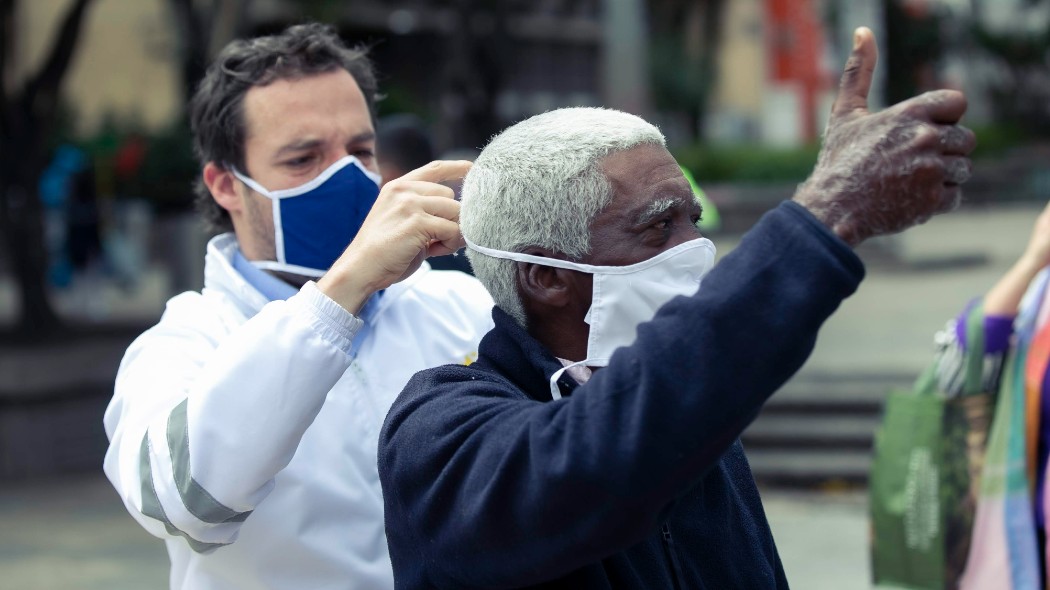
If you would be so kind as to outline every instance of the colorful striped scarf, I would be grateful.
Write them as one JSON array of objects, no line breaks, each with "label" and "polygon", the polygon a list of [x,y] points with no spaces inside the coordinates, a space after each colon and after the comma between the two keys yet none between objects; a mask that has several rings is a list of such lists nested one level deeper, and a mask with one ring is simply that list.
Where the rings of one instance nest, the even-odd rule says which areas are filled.
[{"label": "colorful striped scarf", "polygon": [[[1046,299],[1049,274],[1044,270],[1033,282],[1023,300],[1015,326],[1015,341],[1004,365],[995,413],[982,472],[970,551],[960,585],[963,590],[982,590],[992,588],[1007,588],[1015,590],[1037,590],[1045,585],[1041,579],[1039,552],[1046,549],[1037,546],[1033,502],[1035,483],[1035,457],[1038,429],[1049,425],[1039,425],[1039,404],[1041,385],[1026,388],[1026,375],[1035,371],[1028,368],[1033,342],[1042,333],[1036,350],[1044,347],[1048,336],[1046,314],[1039,311]],[[1031,360],[1046,369],[1045,360],[1033,356]],[[1048,498],[1039,498],[1045,506]]]}]

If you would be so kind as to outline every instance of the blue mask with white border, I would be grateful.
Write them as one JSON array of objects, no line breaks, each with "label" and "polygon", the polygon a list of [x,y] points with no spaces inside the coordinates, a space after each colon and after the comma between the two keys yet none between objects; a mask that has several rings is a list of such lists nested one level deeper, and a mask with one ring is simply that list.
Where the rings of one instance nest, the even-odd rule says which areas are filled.
[{"label": "blue mask with white border", "polygon": [[323,275],[353,240],[378,197],[381,180],[379,175],[369,170],[355,156],[344,156],[312,180],[295,188],[272,191],[231,167],[232,172],[240,181],[272,202],[277,261],[252,261],[253,265],[266,270],[276,270],[315,278]]}]

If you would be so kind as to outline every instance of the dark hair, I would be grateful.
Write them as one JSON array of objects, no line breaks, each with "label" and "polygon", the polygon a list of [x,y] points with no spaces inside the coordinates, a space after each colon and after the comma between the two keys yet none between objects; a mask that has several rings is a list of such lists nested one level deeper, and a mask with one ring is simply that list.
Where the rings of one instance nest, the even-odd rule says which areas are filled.
[{"label": "dark hair", "polygon": [[[349,48],[342,41],[331,26],[313,23],[290,26],[279,34],[232,42],[223,49],[207,70],[190,102],[190,115],[195,153],[202,166],[211,161],[221,166],[232,165],[244,170],[245,123],[243,105],[245,95],[253,87],[267,85],[277,80],[302,78],[343,68],[352,75],[363,93],[374,124],[377,87],[375,72],[364,47]],[[232,230],[232,224],[228,212],[216,203],[199,177],[194,187],[197,209],[213,229]]]},{"label": "dark hair", "polygon": [[379,120],[377,128],[377,147],[380,161],[388,161],[404,172],[412,171],[429,163],[436,158],[429,133],[424,122],[415,115],[402,113],[388,116]]}]

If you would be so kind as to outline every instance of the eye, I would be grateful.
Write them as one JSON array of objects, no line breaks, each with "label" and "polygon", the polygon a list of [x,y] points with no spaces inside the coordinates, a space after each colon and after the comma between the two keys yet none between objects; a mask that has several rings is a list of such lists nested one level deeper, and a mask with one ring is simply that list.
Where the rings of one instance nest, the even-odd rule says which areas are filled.
[{"label": "eye", "polygon": [[359,159],[369,159],[374,157],[374,150],[365,148],[352,151],[352,154]]},{"label": "eye", "polygon": [[300,168],[308,165],[314,161],[314,154],[309,154],[285,160],[282,164],[287,167],[294,168]]}]

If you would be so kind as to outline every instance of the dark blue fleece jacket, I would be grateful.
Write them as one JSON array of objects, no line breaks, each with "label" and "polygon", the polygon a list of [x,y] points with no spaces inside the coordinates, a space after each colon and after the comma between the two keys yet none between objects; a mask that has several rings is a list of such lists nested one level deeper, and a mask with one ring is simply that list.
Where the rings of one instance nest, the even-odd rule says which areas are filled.
[{"label": "dark blue fleece jacket", "polygon": [[739,437],[767,399],[803,364],[813,347],[820,326],[858,285],[864,268],[852,250],[797,204],[786,202],[767,214],[704,280],[697,295],[672,299],[651,321],[641,325],[634,345],[617,350],[609,363],[581,387],[566,376],[559,380],[564,398],[553,402],[547,380],[562,365],[502,310],[494,309],[495,328],[481,342],[478,361],[469,366],[443,366],[416,374],[391,408],[380,437],[379,469],[385,500],[387,533],[397,588],[592,588],[713,589],[787,588],[784,574]]}]

